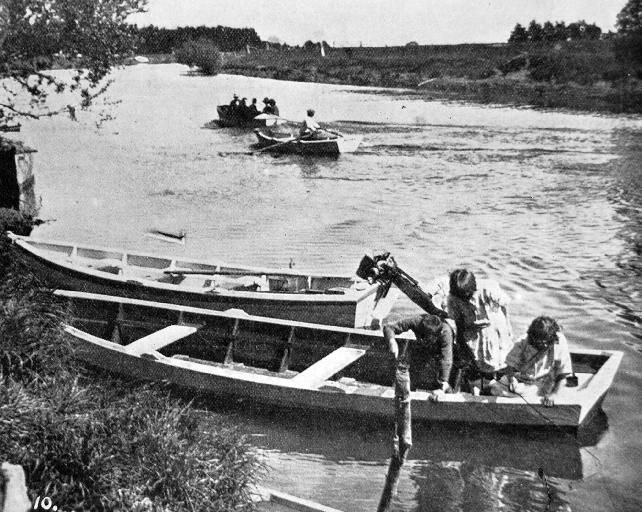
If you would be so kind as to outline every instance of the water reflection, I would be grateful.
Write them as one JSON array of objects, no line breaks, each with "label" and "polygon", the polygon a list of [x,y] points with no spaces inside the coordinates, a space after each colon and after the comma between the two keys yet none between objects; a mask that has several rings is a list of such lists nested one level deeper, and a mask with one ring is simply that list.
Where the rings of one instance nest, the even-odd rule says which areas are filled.
[{"label": "water reflection", "polygon": [[[603,412],[586,428],[577,434],[554,429],[533,429],[476,425],[446,424],[415,424],[413,430],[413,446],[402,476],[395,510],[475,511],[506,510],[545,510],[550,500],[550,510],[567,510],[565,495],[568,482],[581,480],[584,476],[582,452],[597,443],[607,427]],[[269,407],[244,404],[243,411],[226,410],[236,424],[243,425],[242,430],[262,452],[268,454],[273,467],[267,482],[291,492],[300,492],[310,498],[319,497],[326,504],[349,510],[370,510],[375,507],[382,489],[391,448],[392,424],[373,418],[352,418],[324,413],[289,411]],[[337,483],[346,479],[351,481],[348,489]],[[336,495],[331,496],[327,489],[335,489]],[[291,478],[295,473],[301,478]]]}]

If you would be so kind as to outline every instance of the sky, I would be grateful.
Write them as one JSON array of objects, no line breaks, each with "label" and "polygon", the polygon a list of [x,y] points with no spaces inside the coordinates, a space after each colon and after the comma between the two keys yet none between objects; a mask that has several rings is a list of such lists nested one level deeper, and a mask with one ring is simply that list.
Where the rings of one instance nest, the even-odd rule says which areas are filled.
[{"label": "sky", "polygon": [[369,46],[402,45],[410,41],[426,44],[485,43],[505,42],[516,22],[526,26],[533,18],[541,23],[548,21],[563,21],[568,23],[584,19],[589,23],[595,23],[604,31],[613,30],[617,15],[628,0],[181,0],[148,0],[147,13],[132,16],[131,20],[140,26],[152,24],[158,26],[172,28],[179,26],[213,26],[250,27],[255,29],[263,40],[274,38],[292,45],[301,44],[307,40],[324,40],[336,46]]}]

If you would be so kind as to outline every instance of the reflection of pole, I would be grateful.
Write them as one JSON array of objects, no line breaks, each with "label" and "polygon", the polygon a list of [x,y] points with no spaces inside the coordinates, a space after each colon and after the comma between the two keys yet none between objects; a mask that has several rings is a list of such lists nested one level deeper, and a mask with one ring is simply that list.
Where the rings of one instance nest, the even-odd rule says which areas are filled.
[{"label": "reflection of pole", "polygon": [[405,367],[397,367],[395,378],[395,432],[393,440],[393,450],[384,488],[377,511],[380,512],[386,512],[389,507],[396,490],[401,468],[405,460],[406,456],[412,445],[411,410],[410,387],[410,378],[408,369]]}]

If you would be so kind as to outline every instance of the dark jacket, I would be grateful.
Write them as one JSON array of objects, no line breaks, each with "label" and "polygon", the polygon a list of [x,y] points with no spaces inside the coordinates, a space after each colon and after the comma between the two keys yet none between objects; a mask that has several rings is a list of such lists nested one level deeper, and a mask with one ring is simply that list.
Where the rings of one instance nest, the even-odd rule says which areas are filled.
[{"label": "dark jacket", "polygon": [[403,340],[399,340],[399,352],[397,366],[410,368],[414,365],[423,364],[427,359],[439,360],[439,374],[438,378],[440,382],[448,382],[453,363],[453,345],[454,337],[452,328],[437,316],[428,314],[421,314],[404,318],[396,322],[385,325],[383,329],[385,341],[389,341],[394,336],[410,330],[414,332],[416,339],[407,343]]}]

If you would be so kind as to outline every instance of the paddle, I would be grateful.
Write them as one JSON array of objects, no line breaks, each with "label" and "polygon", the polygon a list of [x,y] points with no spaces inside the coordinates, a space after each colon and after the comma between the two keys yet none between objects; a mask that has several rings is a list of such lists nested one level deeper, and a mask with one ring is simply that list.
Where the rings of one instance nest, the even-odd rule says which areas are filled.
[{"label": "paddle", "polygon": [[299,273],[254,271],[232,270],[204,270],[182,269],[167,269],[162,271],[166,274],[185,275],[225,275],[236,276],[234,275],[243,276],[262,276],[267,275],[272,276],[307,277],[309,276]]},{"label": "paddle", "polygon": [[267,146],[260,149],[249,154],[258,154],[268,150],[271,150],[289,143],[293,143],[297,142],[301,140],[301,137],[294,139],[289,139],[285,141]]}]

